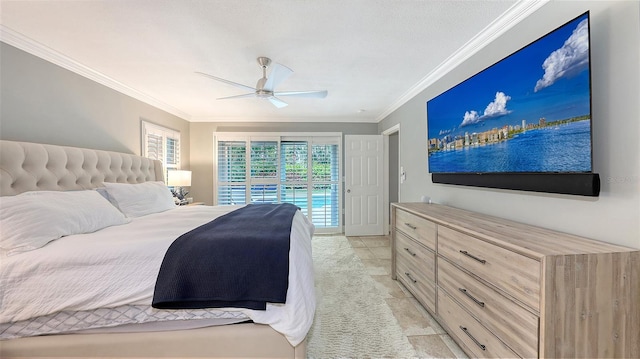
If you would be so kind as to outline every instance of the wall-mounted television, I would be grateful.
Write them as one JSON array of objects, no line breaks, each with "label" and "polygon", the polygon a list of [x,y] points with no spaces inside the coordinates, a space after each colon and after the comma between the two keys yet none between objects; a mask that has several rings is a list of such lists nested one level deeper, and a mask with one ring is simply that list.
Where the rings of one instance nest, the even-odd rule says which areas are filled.
[{"label": "wall-mounted television", "polygon": [[586,12],[427,102],[427,132],[428,166],[433,182],[451,184],[593,196],[598,196],[600,185],[598,174],[592,172],[592,139],[589,12]]}]

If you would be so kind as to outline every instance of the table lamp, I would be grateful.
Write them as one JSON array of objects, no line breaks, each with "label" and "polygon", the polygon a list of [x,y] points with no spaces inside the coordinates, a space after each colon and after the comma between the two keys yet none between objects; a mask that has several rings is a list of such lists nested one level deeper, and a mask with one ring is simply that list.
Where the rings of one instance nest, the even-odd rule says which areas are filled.
[{"label": "table lamp", "polygon": [[186,201],[185,197],[189,192],[184,190],[184,187],[191,187],[191,176],[192,172],[185,170],[169,170],[168,173],[168,178],[167,185],[175,188],[170,192],[179,200],[179,204],[184,204]]}]

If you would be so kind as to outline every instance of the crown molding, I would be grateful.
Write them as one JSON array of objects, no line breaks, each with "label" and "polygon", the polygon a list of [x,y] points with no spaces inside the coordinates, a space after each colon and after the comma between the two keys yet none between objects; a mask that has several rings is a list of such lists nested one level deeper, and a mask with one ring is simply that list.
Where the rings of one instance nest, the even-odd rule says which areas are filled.
[{"label": "crown molding", "polygon": [[160,109],[188,121],[190,120],[190,115],[157,99],[147,95],[112,78],[90,68],[46,46],[37,42],[18,32],[11,29],[4,25],[0,24],[0,41],[10,45],[66,69],[121,93]]},{"label": "crown molding", "polygon": [[406,92],[388,108],[377,117],[375,121],[379,122],[430,86],[445,75],[457,67],[487,45],[496,39],[551,0],[520,0],[512,6],[504,13],[466,43],[459,49],[451,55],[415,85]]}]

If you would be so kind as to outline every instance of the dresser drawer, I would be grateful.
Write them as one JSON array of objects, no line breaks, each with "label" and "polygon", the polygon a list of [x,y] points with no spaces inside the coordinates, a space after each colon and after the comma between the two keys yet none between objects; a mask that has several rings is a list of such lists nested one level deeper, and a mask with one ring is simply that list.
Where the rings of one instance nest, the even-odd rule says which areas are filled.
[{"label": "dresser drawer", "polygon": [[408,266],[406,262],[400,260],[396,262],[397,279],[404,284],[407,289],[412,293],[417,300],[423,304],[426,309],[435,314],[435,310],[436,288],[435,283],[426,278],[419,272]]},{"label": "dresser drawer", "polygon": [[538,358],[538,317],[528,311],[514,302],[501,295],[494,290],[481,283],[471,276],[460,270],[447,261],[440,259],[438,263],[438,286],[465,307],[471,314],[519,355],[526,358]]},{"label": "dresser drawer", "polygon": [[414,268],[414,270],[418,271],[427,279],[435,283],[435,253],[425,248],[413,240],[407,237],[403,233],[396,232],[396,240],[395,245],[398,258],[404,258],[409,268]]},{"label": "dresser drawer", "polygon": [[436,247],[436,224],[430,221],[405,211],[398,209],[396,211],[395,224],[395,228],[415,239],[423,245],[435,251]]},{"label": "dresser drawer", "polygon": [[511,251],[440,225],[438,229],[438,254],[443,256],[482,279],[502,290],[508,295],[513,297],[525,304],[537,312],[539,311],[540,293],[540,279],[541,267],[540,262]]},{"label": "dresser drawer", "polygon": [[443,291],[438,291],[438,312],[444,323],[449,329],[448,333],[458,338],[458,342],[462,343],[472,357],[481,358],[516,358],[519,356],[514,352],[483,326],[461,307],[450,297]]},{"label": "dresser drawer", "polygon": [[407,237],[401,233],[396,233],[396,247],[397,259],[405,263],[410,268],[417,272],[423,278],[435,284],[436,280],[436,254],[420,245]]},{"label": "dresser drawer", "polygon": [[406,236],[402,232],[395,231],[395,238],[396,260],[396,276],[414,295],[425,307],[433,313],[435,313],[436,284],[435,273],[435,253],[427,249],[420,244]]}]

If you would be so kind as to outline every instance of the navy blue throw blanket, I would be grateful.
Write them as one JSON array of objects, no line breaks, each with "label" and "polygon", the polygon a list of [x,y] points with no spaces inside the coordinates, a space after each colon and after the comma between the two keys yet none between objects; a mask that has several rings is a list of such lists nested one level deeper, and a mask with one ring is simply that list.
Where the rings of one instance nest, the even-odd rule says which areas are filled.
[{"label": "navy blue throw blanket", "polygon": [[183,309],[232,307],[265,310],[267,302],[278,303],[285,303],[288,286],[290,235],[293,217],[298,208],[291,204],[251,204],[217,218],[182,235],[173,242],[165,254],[156,283],[152,306],[161,309]]}]

